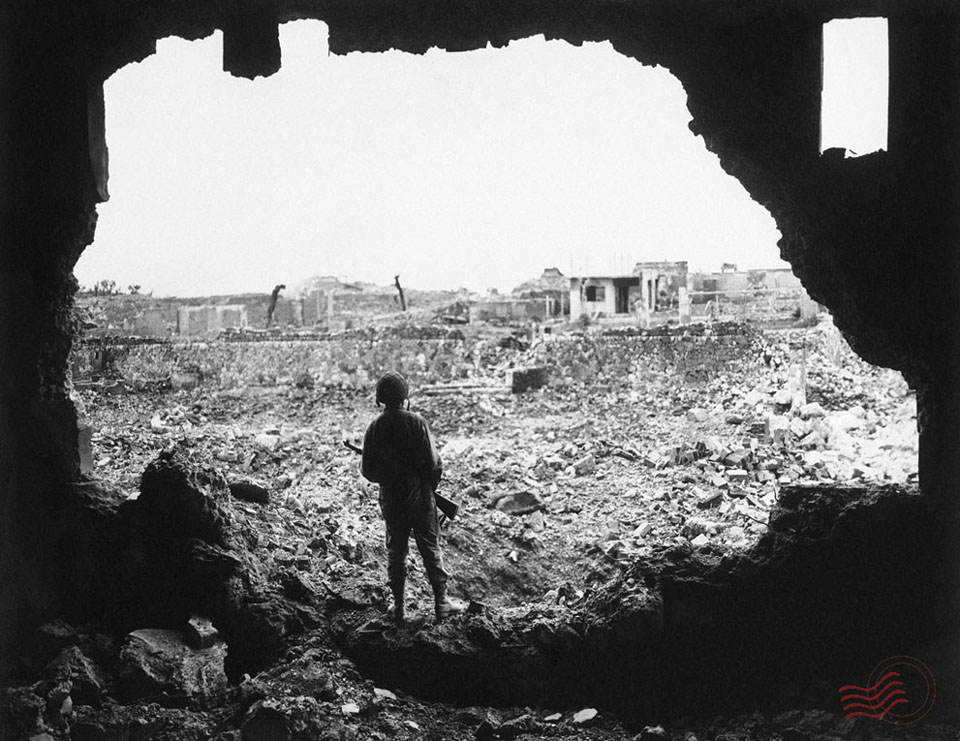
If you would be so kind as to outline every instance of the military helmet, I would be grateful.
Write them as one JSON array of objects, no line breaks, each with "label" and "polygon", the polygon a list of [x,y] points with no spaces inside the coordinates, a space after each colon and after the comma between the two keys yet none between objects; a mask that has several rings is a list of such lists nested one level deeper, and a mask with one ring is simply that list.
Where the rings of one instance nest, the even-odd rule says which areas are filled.
[{"label": "military helmet", "polygon": [[376,402],[391,406],[400,406],[408,397],[409,389],[407,381],[398,373],[393,371],[389,371],[382,376],[379,380],[376,387]]}]

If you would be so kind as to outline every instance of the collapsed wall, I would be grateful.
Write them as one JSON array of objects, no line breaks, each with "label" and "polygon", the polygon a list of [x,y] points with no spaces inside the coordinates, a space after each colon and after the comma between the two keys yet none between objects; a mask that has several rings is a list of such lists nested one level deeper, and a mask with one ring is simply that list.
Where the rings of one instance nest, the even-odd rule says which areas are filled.
[{"label": "collapsed wall", "polygon": [[479,338],[464,338],[459,332],[428,328],[412,337],[392,332],[358,332],[339,335],[281,339],[236,337],[212,342],[142,341],[119,338],[97,340],[77,348],[74,357],[74,379],[83,379],[107,372],[135,388],[177,378],[175,384],[203,383],[214,388],[288,385],[307,375],[315,385],[360,389],[369,388],[385,370],[397,370],[417,386],[476,378],[500,383],[510,368],[534,365],[549,367],[553,383],[563,384],[593,382],[601,378],[613,383],[625,383],[637,371],[676,374],[689,381],[708,380],[723,370],[762,361],[768,345],[760,333],[748,325],[728,323],[711,327],[703,326],[598,334],[567,334],[539,342],[527,350],[517,348],[518,343]]}]

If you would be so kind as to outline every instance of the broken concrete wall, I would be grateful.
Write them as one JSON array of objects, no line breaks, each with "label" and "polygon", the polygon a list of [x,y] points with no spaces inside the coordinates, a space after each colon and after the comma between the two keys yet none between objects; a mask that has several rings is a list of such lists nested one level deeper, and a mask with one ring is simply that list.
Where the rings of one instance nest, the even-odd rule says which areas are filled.
[{"label": "broken concrete wall", "polygon": [[[354,336],[312,340],[276,340],[242,341],[94,343],[89,351],[109,358],[112,372],[135,386],[167,378],[184,371],[198,372],[205,383],[219,388],[287,384],[307,372],[317,385],[351,388],[369,388],[386,370],[397,370],[415,384],[446,382],[474,375],[506,384],[506,369],[513,366],[546,366],[554,369],[551,383],[568,384],[601,380],[618,385],[629,385],[631,376],[653,373],[677,374],[688,381],[707,380],[734,366],[761,362],[766,343],[760,334],[743,325],[728,324],[709,330],[701,326],[688,329],[610,333],[606,335],[571,335],[540,343],[526,352],[505,348],[485,340]],[[98,372],[93,363],[76,362],[77,381]],[[89,357],[82,351],[76,352],[77,357]]]},{"label": "broken concrete wall", "polygon": [[248,326],[247,311],[246,306],[236,304],[228,305],[189,306],[181,307],[178,312],[178,334],[187,337],[215,336],[225,329],[239,329]]},{"label": "broken concrete wall", "polygon": [[702,381],[711,379],[726,370],[762,362],[766,343],[760,334],[742,326],[738,331],[722,333],[687,333],[682,330],[651,332],[641,330],[617,332],[613,329],[607,336],[575,335],[539,345],[531,351],[527,363],[554,367],[556,379],[568,382],[626,384],[647,374],[666,374],[679,376],[687,381]]},{"label": "broken concrete wall", "polygon": [[616,313],[616,294],[613,277],[590,277],[586,278],[571,278],[569,295],[570,307],[570,322],[578,321],[582,315],[591,316],[601,313],[608,316]]},{"label": "broken concrete wall", "polygon": [[532,320],[543,321],[549,317],[547,297],[537,298],[491,301],[482,301],[472,304],[469,309],[469,323],[485,322],[498,323],[508,323],[528,321]]}]

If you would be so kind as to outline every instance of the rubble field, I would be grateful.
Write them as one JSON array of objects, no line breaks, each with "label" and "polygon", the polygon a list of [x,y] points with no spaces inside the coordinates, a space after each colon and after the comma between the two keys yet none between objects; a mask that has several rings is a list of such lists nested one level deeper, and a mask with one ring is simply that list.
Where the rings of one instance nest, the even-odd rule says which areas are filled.
[{"label": "rubble field", "polygon": [[[541,663],[530,664],[530,644],[566,647],[564,631],[617,603],[647,599],[637,564],[689,557],[717,563],[744,553],[771,528],[771,514],[786,489],[897,486],[908,493],[917,479],[916,401],[899,374],[860,362],[829,323],[764,333],[745,325],[730,333],[738,356],[708,368],[636,361],[622,335],[591,339],[617,356],[584,350],[584,339],[559,339],[491,354],[461,353],[470,371],[415,379],[410,407],[426,416],[446,468],[440,491],[460,502],[457,519],[444,526],[443,543],[452,594],[471,602],[469,615],[433,626],[429,588],[414,548],[408,560],[408,626],[397,630],[386,621],[385,553],[376,487],[359,477],[359,458],[342,441],[358,442],[376,412],[370,384],[324,385],[302,371],[255,386],[196,379],[174,383],[111,372],[77,379],[77,402],[90,435],[92,484],[77,496],[128,528],[103,550],[114,554],[117,583],[136,582],[139,599],[111,602],[112,586],[95,581],[107,604],[84,624],[46,625],[21,670],[25,682],[2,691],[0,725],[34,738],[327,739],[658,738],[701,739],[893,738],[957,738],[949,729],[927,725],[920,734],[820,710],[705,718],[625,718],[593,692],[537,693]],[[433,662],[463,660],[457,687],[424,679]],[[511,393],[510,372],[533,368],[546,384],[522,393]],[[204,568],[178,572],[181,547]],[[220,590],[225,573],[253,597]],[[153,666],[150,656],[170,655],[178,670]],[[512,661],[518,669],[513,679],[496,679]],[[197,604],[210,605],[207,615],[193,614]]]},{"label": "rubble field", "polygon": [[[762,344],[754,343],[737,365],[702,381],[660,368],[588,368],[581,378],[571,378],[569,367],[554,368],[545,388],[518,395],[488,381],[504,368],[485,369],[484,382],[413,387],[411,408],[426,416],[446,467],[440,491],[460,502],[460,515],[445,531],[445,552],[459,595],[503,608],[545,598],[570,599],[660,543],[689,543],[695,548],[742,547],[761,533],[780,486],[789,484],[912,483],[916,480],[917,440],[914,396],[898,373],[861,362],[829,323],[813,328],[767,333]],[[80,391],[91,427],[96,476],[136,495],[142,470],[161,451],[177,445],[220,469],[230,482],[252,480],[271,491],[270,511],[280,539],[286,531],[280,524],[333,522],[343,561],[332,561],[324,568],[374,574],[385,558],[376,486],[360,478],[358,457],[341,442],[360,443],[366,425],[377,413],[371,389],[300,388],[294,383],[221,389],[201,385],[185,391]],[[506,359],[511,366],[543,360],[535,347]],[[425,602],[425,581],[413,557],[411,585]]]}]

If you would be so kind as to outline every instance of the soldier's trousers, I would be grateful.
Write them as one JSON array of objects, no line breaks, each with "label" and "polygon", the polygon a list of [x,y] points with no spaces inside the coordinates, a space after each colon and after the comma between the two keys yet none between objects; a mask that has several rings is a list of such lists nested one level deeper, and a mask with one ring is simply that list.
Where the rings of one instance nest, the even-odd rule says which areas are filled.
[{"label": "soldier's trousers", "polygon": [[424,565],[428,580],[433,584],[446,582],[449,576],[444,566],[439,539],[439,525],[437,512],[432,492],[425,488],[413,501],[393,503],[381,493],[380,503],[386,526],[386,546],[388,554],[388,582],[392,587],[404,583],[406,573],[406,559],[409,547],[409,538],[412,533]]}]

